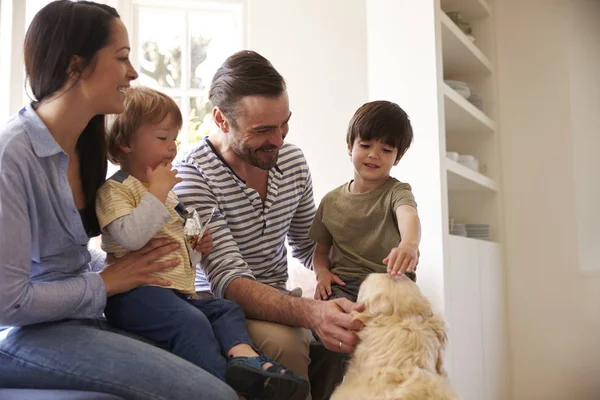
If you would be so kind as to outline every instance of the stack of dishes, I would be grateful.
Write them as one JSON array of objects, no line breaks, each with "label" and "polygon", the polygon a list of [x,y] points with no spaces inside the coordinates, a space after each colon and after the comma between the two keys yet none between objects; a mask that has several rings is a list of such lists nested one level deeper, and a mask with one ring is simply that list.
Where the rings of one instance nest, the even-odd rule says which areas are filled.
[{"label": "stack of dishes", "polygon": [[449,218],[449,226],[450,232],[451,234],[465,237],[467,236],[466,225],[462,223],[455,223],[453,218]]},{"label": "stack of dishes", "polygon": [[458,163],[468,168],[477,172],[479,172],[479,163],[477,159],[472,155],[460,154],[458,157]]},{"label": "stack of dishes", "polygon": [[470,88],[465,82],[453,80],[445,80],[444,82],[451,88],[464,98],[467,99],[472,96],[472,92]]},{"label": "stack of dishes", "polygon": [[491,239],[490,238],[490,228],[489,224],[465,224],[466,236],[472,238],[487,240]]}]

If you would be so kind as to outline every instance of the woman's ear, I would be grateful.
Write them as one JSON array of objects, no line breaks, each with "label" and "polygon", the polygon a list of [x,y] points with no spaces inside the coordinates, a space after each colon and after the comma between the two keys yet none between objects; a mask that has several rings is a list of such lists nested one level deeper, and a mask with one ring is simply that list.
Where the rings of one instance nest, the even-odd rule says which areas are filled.
[{"label": "woman's ear", "polygon": [[82,58],[80,56],[74,55],[71,58],[67,71],[67,73],[71,79],[76,80],[82,75],[84,67],[84,63]]}]

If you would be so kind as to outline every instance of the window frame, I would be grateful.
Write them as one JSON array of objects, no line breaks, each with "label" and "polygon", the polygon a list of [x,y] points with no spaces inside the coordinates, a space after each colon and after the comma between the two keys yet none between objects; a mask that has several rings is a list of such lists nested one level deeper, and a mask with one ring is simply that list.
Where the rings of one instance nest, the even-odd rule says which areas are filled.
[{"label": "window frame", "polygon": [[239,43],[240,49],[246,48],[248,40],[248,27],[247,23],[248,13],[248,0],[134,0],[130,1],[118,0],[124,2],[121,16],[129,30],[132,51],[130,57],[134,68],[139,71],[140,61],[138,52],[140,43],[139,26],[140,11],[144,9],[167,9],[171,11],[185,12],[185,25],[184,30],[186,39],[182,45],[182,64],[181,78],[182,86],[178,88],[158,88],[163,92],[171,97],[180,99],[180,107],[183,118],[183,125],[179,135],[179,141],[184,146],[188,144],[189,131],[190,99],[205,94],[202,89],[190,87],[189,54],[190,35],[189,18],[191,13],[205,11],[221,11],[237,13],[237,19],[240,29],[240,36]]}]

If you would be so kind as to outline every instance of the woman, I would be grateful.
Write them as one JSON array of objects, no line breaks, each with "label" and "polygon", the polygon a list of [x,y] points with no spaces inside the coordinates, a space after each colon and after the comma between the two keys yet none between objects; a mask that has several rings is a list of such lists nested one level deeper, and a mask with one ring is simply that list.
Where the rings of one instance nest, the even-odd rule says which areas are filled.
[{"label": "woman", "polygon": [[99,272],[104,259],[91,256],[87,248],[88,238],[99,233],[94,208],[96,192],[104,179],[107,165],[104,133],[104,114],[121,113],[124,107],[124,92],[137,75],[128,58],[130,50],[127,32],[114,8],[90,2],[55,1],[43,8],[34,18],[25,38],[25,64],[35,101],[9,120],[0,130],[0,328],[11,328],[0,342],[0,387],[83,390],[109,393],[129,399],[238,399],[234,391],[209,373],[165,351],[115,331],[101,319],[107,297],[150,283],[164,285],[169,283],[152,277],[150,273],[174,267],[177,261],[153,262],[178,247],[164,240],[154,241],[141,250],[116,262],[113,267]]}]

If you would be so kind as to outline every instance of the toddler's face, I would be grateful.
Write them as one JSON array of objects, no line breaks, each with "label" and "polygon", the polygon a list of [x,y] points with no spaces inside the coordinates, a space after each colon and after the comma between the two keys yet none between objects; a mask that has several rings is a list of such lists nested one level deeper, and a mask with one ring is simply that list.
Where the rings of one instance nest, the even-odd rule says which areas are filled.
[{"label": "toddler's face", "polygon": [[152,124],[145,124],[133,135],[130,145],[130,151],[127,155],[129,164],[143,169],[149,166],[154,169],[159,165],[165,163],[171,163],[175,158],[177,154],[177,146],[176,142],[179,132],[175,124],[171,115],[167,115],[163,120],[158,123]]}]

